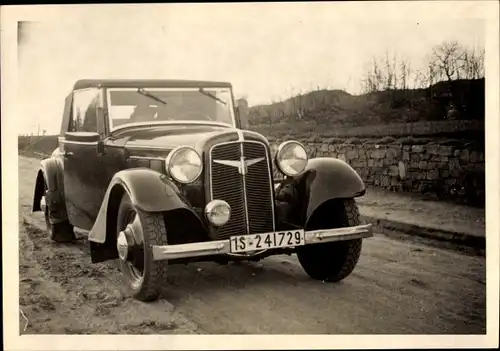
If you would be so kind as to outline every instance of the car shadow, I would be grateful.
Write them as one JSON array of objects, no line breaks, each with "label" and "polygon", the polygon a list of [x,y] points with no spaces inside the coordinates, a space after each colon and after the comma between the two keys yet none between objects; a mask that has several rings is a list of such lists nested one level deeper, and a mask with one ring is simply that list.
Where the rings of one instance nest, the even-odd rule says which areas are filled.
[{"label": "car shadow", "polygon": [[[231,292],[235,294],[251,291],[257,292],[266,289],[278,292],[294,290],[298,291],[315,289],[325,285],[320,281],[311,279],[298,264],[285,260],[267,258],[257,263],[249,262],[234,262],[227,265],[220,265],[216,263],[195,263],[187,265],[173,265],[168,268],[168,285],[164,290],[161,297],[175,304],[190,298],[198,298],[209,299],[214,298],[221,293]],[[336,285],[339,289],[344,283],[329,284],[327,285]],[[256,299],[261,294],[256,294]]]}]

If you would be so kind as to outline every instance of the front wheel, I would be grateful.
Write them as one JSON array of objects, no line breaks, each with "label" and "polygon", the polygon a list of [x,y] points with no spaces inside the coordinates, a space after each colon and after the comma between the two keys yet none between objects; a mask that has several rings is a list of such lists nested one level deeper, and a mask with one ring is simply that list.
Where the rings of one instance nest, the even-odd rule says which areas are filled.
[{"label": "front wheel", "polygon": [[[297,248],[298,259],[305,272],[313,279],[331,282],[337,282],[342,280],[351,274],[358,262],[361,253],[362,243],[362,239],[357,239],[353,240],[308,245]],[[334,206],[325,208],[319,213],[315,214],[314,222],[310,223],[315,227],[307,229],[313,230],[317,229],[336,228],[351,226],[355,226],[360,224],[359,211],[354,199],[348,199],[334,204]],[[325,209],[330,210],[328,214]]]},{"label": "front wheel", "polygon": [[153,261],[152,245],[167,245],[167,236],[165,224],[163,216],[160,214],[144,212],[133,205],[127,193],[125,193],[122,198],[118,211],[117,222],[117,247],[119,255],[119,263],[125,285],[131,293],[134,298],[141,301],[152,301],[157,299],[160,293],[161,289],[166,283],[167,260]]}]

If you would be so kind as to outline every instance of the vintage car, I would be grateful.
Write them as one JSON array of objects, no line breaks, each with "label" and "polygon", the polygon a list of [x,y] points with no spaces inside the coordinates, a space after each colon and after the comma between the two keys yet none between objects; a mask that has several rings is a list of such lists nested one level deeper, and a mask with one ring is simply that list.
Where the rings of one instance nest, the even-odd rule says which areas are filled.
[{"label": "vintage car", "polygon": [[[258,133],[247,130],[247,110],[242,102],[236,103],[231,84],[226,82],[171,80],[92,80],[78,80],[66,98],[58,145],[51,156],[42,160],[35,183],[33,211],[44,211],[48,235],[56,242],[72,242],[75,238],[74,229],[79,228],[87,232],[92,263],[114,260],[119,263],[124,282],[134,298],[143,301],[155,301],[166,284],[167,265],[200,261],[211,261],[223,264],[237,260],[258,260],[271,255],[296,253],[302,267],[311,278],[324,281],[341,281],[352,272],[359,259],[363,239],[373,236],[371,225],[361,223],[355,199],[366,192],[362,178],[347,163],[335,158],[308,158],[304,145],[292,140],[281,143],[275,152],[266,138]],[[284,178],[278,182],[273,177],[275,167]]]}]

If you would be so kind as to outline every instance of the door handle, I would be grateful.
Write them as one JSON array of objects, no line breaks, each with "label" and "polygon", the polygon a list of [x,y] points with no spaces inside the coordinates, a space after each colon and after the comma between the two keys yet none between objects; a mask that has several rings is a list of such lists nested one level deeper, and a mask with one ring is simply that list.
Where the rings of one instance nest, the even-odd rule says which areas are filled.
[{"label": "door handle", "polygon": [[74,156],[73,155],[75,154],[72,152],[64,152],[60,154],[64,157]]}]

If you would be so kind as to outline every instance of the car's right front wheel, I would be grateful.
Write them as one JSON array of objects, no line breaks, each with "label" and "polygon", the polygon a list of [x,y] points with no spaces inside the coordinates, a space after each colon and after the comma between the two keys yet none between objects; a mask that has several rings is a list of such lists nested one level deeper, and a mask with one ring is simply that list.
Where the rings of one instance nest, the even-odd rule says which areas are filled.
[{"label": "car's right front wheel", "polygon": [[[300,263],[304,270],[311,278],[328,282],[337,282],[344,279],[351,274],[358,262],[361,253],[362,243],[362,239],[351,240],[314,244],[303,246],[297,248],[297,256]],[[338,201],[322,208],[315,214],[307,229],[309,230],[339,228],[342,227],[355,226],[360,224],[359,211],[354,199],[349,199]]]}]

